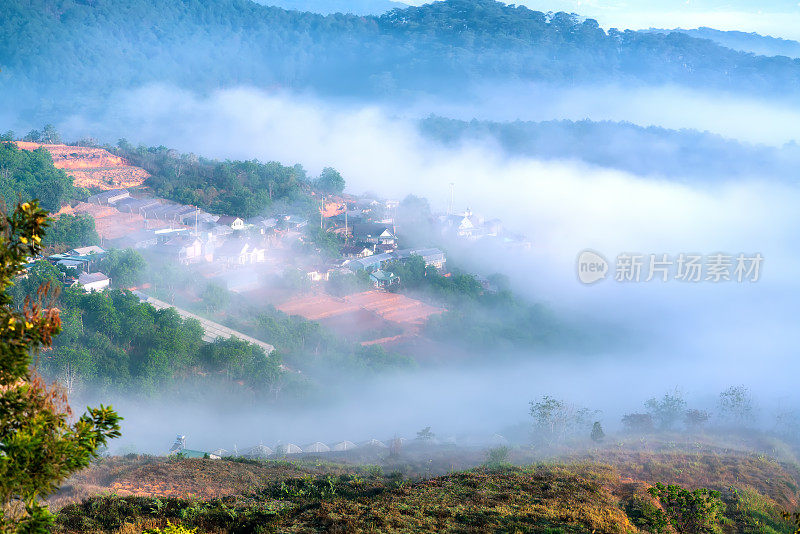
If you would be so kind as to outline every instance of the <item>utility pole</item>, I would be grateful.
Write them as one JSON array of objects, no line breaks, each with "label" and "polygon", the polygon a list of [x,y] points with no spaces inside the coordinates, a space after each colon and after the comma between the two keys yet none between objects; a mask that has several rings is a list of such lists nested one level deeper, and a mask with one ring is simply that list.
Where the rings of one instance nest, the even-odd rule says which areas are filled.
[{"label": "utility pole", "polygon": [[348,211],[346,201],[345,203],[345,244],[347,244],[348,240]]},{"label": "utility pole", "polygon": [[449,184],[450,188],[450,198],[448,211],[448,215],[453,215],[454,213],[454,183],[452,182]]},{"label": "utility pole", "polygon": [[322,202],[320,210],[320,228],[324,230],[323,224],[324,208],[325,202],[325,198],[323,194],[322,198]]}]

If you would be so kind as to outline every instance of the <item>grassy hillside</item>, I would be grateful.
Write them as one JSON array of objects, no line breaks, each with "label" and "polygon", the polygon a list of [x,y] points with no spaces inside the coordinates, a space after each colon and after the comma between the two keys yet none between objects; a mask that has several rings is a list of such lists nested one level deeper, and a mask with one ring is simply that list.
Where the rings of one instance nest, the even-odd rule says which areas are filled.
[{"label": "grassy hillside", "polygon": [[[444,532],[538,532],[557,533],[718,532],[789,533],[795,530],[781,518],[781,512],[797,507],[797,469],[763,457],[680,452],[658,453],[604,452],[595,457],[519,466],[482,467],[436,475],[439,470],[448,471],[436,460],[424,461],[423,455],[408,463],[388,463],[384,468],[323,462],[312,459],[294,462],[175,460],[145,458],[107,459],[73,480],[69,490],[56,499],[60,504],[94,493],[106,494],[63,507],[59,514],[59,532],[131,532],[178,523],[207,532]],[[658,482],[685,487],[700,518],[709,525],[708,530],[688,530],[669,502],[648,491]],[[107,488],[120,488],[132,480],[149,487],[171,483],[171,493],[134,491],[147,496],[108,495]],[[688,491],[705,487],[720,492],[703,498]],[[718,503],[718,509],[702,505],[706,502]]]}]

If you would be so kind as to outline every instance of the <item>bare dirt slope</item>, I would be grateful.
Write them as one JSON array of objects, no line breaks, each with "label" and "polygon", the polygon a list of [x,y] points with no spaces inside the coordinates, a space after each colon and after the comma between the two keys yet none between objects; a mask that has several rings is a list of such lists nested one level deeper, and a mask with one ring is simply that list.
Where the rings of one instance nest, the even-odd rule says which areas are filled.
[{"label": "bare dirt slope", "polygon": [[101,148],[72,146],[60,144],[44,144],[29,142],[16,142],[17,147],[24,150],[35,150],[39,148],[43,148],[50,152],[56,168],[63,169],[69,175],[73,177],[75,186],[105,190],[110,189],[136,187],[142,185],[149,175],[144,169],[129,165],[127,161]]}]

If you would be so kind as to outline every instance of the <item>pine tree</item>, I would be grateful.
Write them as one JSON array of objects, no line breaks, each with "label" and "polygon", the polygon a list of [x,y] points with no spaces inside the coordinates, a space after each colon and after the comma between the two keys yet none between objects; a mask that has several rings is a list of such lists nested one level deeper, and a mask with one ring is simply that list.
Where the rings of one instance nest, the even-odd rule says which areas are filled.
[{"label": "pine tree", "polygon": [[596,442],[602,442],[605,436],[605,434],[599,421],[595,421],[593,425],[591,433],[591,439]]},{"label": "pine tree", "polygon": [[59,310],[45,304],[54,295],[49,286],[40,288],[36,299],[27,298],[22,311],[16,311],[8,291],[15,277],[23,273],[25,265],[42,251],[42,238],[49,221],[46,212],[35,201],[18,205],[12,214],[0,213],[0,533],[45,533],[51,530],[55,518],[41,501],[71,474],[88,465],[111,438],[119,436],[119,416],[109,407],[92,408],[75,420],[72,415],[62,388],[47,385],[35,371],[33,359],[40,349],[50,347],[53,338],[60,330]]}]

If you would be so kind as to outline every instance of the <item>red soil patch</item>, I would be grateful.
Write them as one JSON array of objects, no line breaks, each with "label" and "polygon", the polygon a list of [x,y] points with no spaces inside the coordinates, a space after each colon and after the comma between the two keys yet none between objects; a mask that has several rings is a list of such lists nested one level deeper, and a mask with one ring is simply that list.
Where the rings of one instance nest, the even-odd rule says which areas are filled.
[{"label": "red soil patch", "polygon": [[374,312],[385,320],[419,327],[423,325],[431,315],[443,313],[445,309],[436,307],[403,295],[378,291],[369,291],[348,296],[344,298],[346,302]]},{"label": "red soil patch", "polygon": [[431,315],[442,313],[445,310],[405,296],[381,291],[369,291],[340,298],[322,294],[294,298],[277,306],[279,310],[290,315],[298,315],[310,320],[319,321],[328,327],[354,335],[394,324],[398,325],[405,331],[401,334],[362,342],[362,345],[379,344],[383,345],[400,343],[416,336],[420,329]]},{"label": "red soil patch", "polygon": [[404,295],[375,291],[370,291],[339,298],[324,294],[303,297],[292,299],[278,306],[278,309],[290,315],[299,315],[309,320],[319,320],[354,312],[358,310],[367,310],[385,320],[411,326],[422,326],[430,315],[442,313],[444,309],[432,306]]},{"label": "red soil patch", "polygon": [[348,305],[341,299],[324,294],[306,296],[292,299],[284,303],[277,306],[277,309],[289,315],[298,315],[310,320],[314,321],[340,315],[358,310],[358,305]]},{"label": "red soil patch", "polygon": [[74,146],[59,144],[44,144],[29,142],[16,142],[17,147],[23,150],[35,150],[39,148],[44,148],[51,154],[55,167],[64,170],[73,178],[75,186],[105,190],[109,189],[135,187],[140,186],[150,175],[143,169],[129,165],[127,161],[103,149],[98,148]]}]

